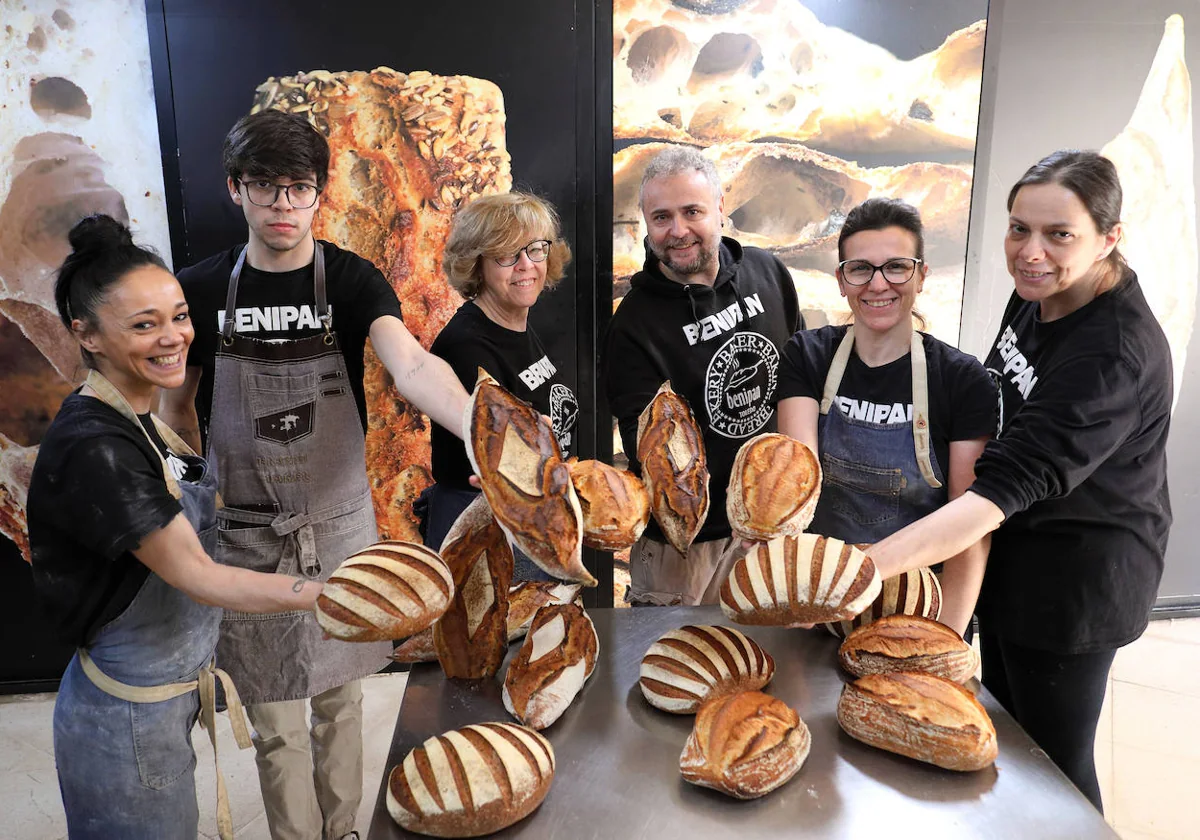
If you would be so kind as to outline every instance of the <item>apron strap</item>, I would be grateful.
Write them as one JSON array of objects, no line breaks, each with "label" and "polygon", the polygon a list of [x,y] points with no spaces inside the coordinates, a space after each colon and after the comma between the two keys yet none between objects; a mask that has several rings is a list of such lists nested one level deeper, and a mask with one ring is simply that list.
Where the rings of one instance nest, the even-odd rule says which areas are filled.
[{"label": "apron strap", "polygon": [[851,325],[837,348],[827,375],[823,394],[820,406],[820,415],[827,415],[836,396],[853,348],[855,327]]},{"label": "apron strap", "polygon": [[911,345],[913,416],[912,427],[917,463],[923,477],[929,486],[936,489],[943,486],[934,474],[930,457],[931,445],[930,432],[927,362],[921,335],[915,329],[912,334]]},{"label": "apron strap", "polygon": [[314,239],[314,292],[316,300],[317,316],[325,331],[323,339],[326,345],[331,345],[335,342],[332,330],[332,316],[327,301],[327,289],[326,282],[325,261],[322,243]]},{"label": "apron strap", "polygon": [[130,703],[151,703],[167,701],[199,689],[201,724],[208,732],[212,744],[217,783],[217,823],[221,840],[234,840],[233,825],[227,790],[219,765],[215,727],[215,683],[219,678],[224,689],[229,718],[236,742],[241,750],[253,746],[240,697],[230,677],[224,670],[215,667],[211,660],[199,671],[197,680],[154,686],[132,686],[116,680],[103,673],[83,648],[77,650],[83,672],[94,685],[107,694]]},{"label": "apron strap", "polygon": [[244,246],[239,254],[229,279],[224,320],[222,326],[222,341],[227,347],[232,341],[236,319],[236,296],[241,273],[245,264],[248,246]]}]

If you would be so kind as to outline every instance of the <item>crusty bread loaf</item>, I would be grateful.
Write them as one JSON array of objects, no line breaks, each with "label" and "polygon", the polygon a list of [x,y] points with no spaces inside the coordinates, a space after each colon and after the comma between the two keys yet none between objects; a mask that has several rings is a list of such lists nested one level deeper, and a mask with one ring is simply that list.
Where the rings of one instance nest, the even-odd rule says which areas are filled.
[{"label": "crusty bread loaf", "polygon": [[702,705],[697,713],[693,729],[680,758],[681,773],[688,782],[717,790],[740,799],[751,799],[763,796],[782,785],[799,771],[810,751],[811,737],[807,727],[794,710],[778,699],[757,691],[745,691],[712,699]]},{"label": "crusty bread loaf", "polygon": [[846,733],[867,744],[952,770],[973,771],[992,765],[998,753],[995,729],[987,713],[972,693],[955,682],[929,674],[900,672],[867,675],[844,687],[837,706],[838,722]]},{"label": "crusty bread loaf", "polygon": [[506,536],[495,520],[484,496],[480,494],[460,515],[448,532],[441,547],[441,556],[450,569],[455,583],[455,594],[446,612],[433,626],[433,640],[438,659],[446,676],[454,678],[477,679],[493,677],[499,670],[508,649],[507,627],[508,595],[514,561]]},{"label": "crusty bread loaf", "polygon": [[880,619],[854,631],[842,642],[838,653],[840,662],[847,671],[857,677],[869,674],[908,671],[930,673],[962,684],[971,678],[979,667],[979,656],[953,629],[936,621],[918,616],[895,614]]},{"label": "crusty bread loaf", "polygon": [[653,515],[668,541],[680,554],[685,554],[706,520],[709,504],[709,475],[702,431],[684,397],[673,392],[668,381],[661,385],[656,395],[639,416],[637,452]]},{"label": "crusty bread loaf", "polygon": [[706,700],[742,691],[761,689],[771,681],[775,670],[774,660],[754,641],[738,630],[729,627],[688,625],[668,632],[651,645],[641,661],[639,685],[648,702],[661,710],[682,714],[693,714]]},{"label": "crusty bread loaf", "polygon": [[777,536],[800,534],[809,526],[815,513],[821,485],[821,467],[816,455],[802,442],[782,434],[766,433],[750,439],[739,449],[730,474],[726,504],[728,519],[735,534],[751,540],[769,540]]},{"label": "crusty bread loaf", "polygon": [[571,459],[568,463],[573,484],[580,503],[583,517],[583,544],[599,550],[618,551],[631,546],[641,535],[649,520],[650,515],[649,496],[642,481],[632,473],[595,460],[578,461]]},{"label": "crusty bread loaf", "polygon": [[352,555],[331,575],[317,599],[316,614],[319,625],[332,637],[346,641],[367,642],[405,638],[427,628],[444,613],[454,593],[454,584],[449,569],[437,553],[421,545],[399,541],[382,541]]},{"label": "crusty bread loaf", "polygon": [[535,616],[525,640],[510,664],[504,682],[502,697],[506,709],[524,724],[538,730],[546,728],[559,718],[572,702],[594,669],[599,649],[598,639],[592,621],[581,605],[573,604],[543,606]]},{"label": "crusty bread loaf", "polygon": [[569,472],[551,427],[533,407],[513,396],[482,368],[464,416],[464,437],[467,453],[494,516],[509,538],[537,565],[552,576],[594,586],[598,583],[582,564],[582,514]]},{"label": "crusty bread loaf", "polygon": [[719,600],[724,613],[739,624],[791,626],[849,619],[869,606],[882,588],[874,563],[859,550],[834,538],[810,534],[777,538],[753,546],[735,562],[720,590]]},{"label": "crusty bread loaf", "polygon": [[428,662],[437,661],[437,652],[433,642],[433,628],[429,627],[405,640],[402,644],[395,647],[389,658],[394,661],[409,664],[420,662]]},{"label": "crusty bread loaf", "polygon": [[438,837],[478,837],[499,831],[526,817],[542,803],[553,780],[556,765],[553,749],[547,738],[523,726],[506,723],[483,723],[449,731],[431,738],[409,752],[401,764],[391,770],[386,790],[386,803],[390,815],[405,830]]},{"label": "crusty bread loaf", "polygon": [[583,588],[581,584],[568,584],[551,581],[523,581],[510,588],[509,595],[508,630],[508,638],[510,642],[520,638],[526,634],[535,615],[543,606],[565,604],[576,602]]},{"label": "crusty bread loaf", "polygon": [[[886,616],[897,614],[917,615],[934,620],[939,619],[942,602],[942,593],[939,578],[927,567],[921,567],[900,574],[883,581],[880,593],[873,603],[859,615],[848,620],[824,625],[833,635],[843,639],[855,629]],[[856,546],[869,555],[868,546]]]}]

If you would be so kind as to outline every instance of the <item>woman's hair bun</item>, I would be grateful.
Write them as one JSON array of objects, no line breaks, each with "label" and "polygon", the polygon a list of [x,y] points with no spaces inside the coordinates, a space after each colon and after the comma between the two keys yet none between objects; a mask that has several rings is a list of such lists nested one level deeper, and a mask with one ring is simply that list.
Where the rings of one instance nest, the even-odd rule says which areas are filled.
[{"label": "woman's hair bun", "polygon": [[132,235],[126,226],[109,216],[102,214],[95,214],[84,218],[74,225],[68,235],[69,244],[76,253],[91,253],[134,246]]}]

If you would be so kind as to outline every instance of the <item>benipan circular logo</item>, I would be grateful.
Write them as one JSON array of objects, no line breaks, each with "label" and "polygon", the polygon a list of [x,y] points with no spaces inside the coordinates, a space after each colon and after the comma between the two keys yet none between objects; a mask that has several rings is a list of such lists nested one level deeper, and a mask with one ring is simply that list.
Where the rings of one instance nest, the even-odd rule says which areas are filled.
[{"label": "benipan circular logo", "polygon": [[743,438],[759,432],[769,421],[773,412],[773,396],[777,386],[779,355],[773,343],[761,334],[743,331],[731,337],[711,359],[705,379],[705,398],[712,430],[723,436],[731,438]]}]

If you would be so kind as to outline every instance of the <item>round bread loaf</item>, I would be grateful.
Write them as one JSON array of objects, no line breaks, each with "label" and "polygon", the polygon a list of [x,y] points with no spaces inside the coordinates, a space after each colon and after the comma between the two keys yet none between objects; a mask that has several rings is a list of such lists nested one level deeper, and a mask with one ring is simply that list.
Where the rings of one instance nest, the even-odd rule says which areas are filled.
[{"label": "round bread loaf", "polygon": [[[934,620],[939,619],[942,603],[942,592],[939,579],[928,566],[907,571],[883,581],[880,594],[869,607],[857,616],[845,621],[824,624],[825,628],[839,638],[843,638],[856,629],[886,616],[897,614],[917,615]],[[869,546],[857,546],[864,551],[868,552]]]},{"label": "round bread loaf", "polygon": [[839,659],[845,670],[858,678],[870,674],[903,671],[929,673],[962,684],[973,676],[980,664],[979,655],[952,629],[936,621],[918,616],[895,614],[880,619],[854,631],[844,640],[839,649]]},{"label": "round bread loaf", "polygon": [[497,832],[523,819],[540,805],[549,790],[555,771],[555,756],[549,740],[529,728],[507,723],[487,723],[463,727],[431,738],[409,752],[402,763],[391,770],[385,794],[389,814],[404,829],[425,835],[456,838],[481,836]]},{"label": "round bread loaf", "polygon": [[400,541],[382,541],[352,555],[330,576],[317,600],[316,615],[318,623],[332,637],[346,641],[364,642],[403,639],[426,629],[446,611],[455,590],[450,571],[437,553],[421,545]]},{"label": "round bread loaf", "polygon": [[880,592],[881,583],[873,561],[859,550],[835,538],[809,534],[783,536],[753,546],[735,562],[720,590],[719,600],[723,613],[738,624],[753,625],[793,626],[849,619],[868,607]]},{"label": "round bread loaf", "polygon": [[986,711],[971,692],[955,682],[929,674],[900,672],[865,676],[844,687],[837,706],[838,721],[844,731],[856,739],[872,746],[952,770],[977,771],[994,763],[998,753],[995,729]]},{"label": "round bread loaf", "polygon": [[804,443],[783,434],[768,433],[755,436],[740,447],[730,474],[726,504],[728,518],[734,532],[747,539],[768,540],[781,535],[796,535],[802,533],[812,521],[819,497],[822,478],[820,463],[816,456]]},{"label": "round bread loaf", "polygon": [[572,481],[582,510],[584,545],[599,550],[618,551],[629,547],[640,537],[650,518],[649,496],[641,479],[629,472],[595,460],[576,461],[572,459],[568,464]]},{"label": "round bread loaf", "polygon": [[687,625],[668,632],[651,645],[641,661],[639,685],[647,701],[658,709],[679,714],[692,714],[707,700],[741,691],[761,689],[771,681],[775,670],[774,660],[754,641],[737,629],[720,626],[699,626]]},{"label": "round bread loaf", "polygon": [[757,691],[746,691],[713,699],[700,706],[693,728],[680,759],[680,770],[685,780],[693,784],[711,788],[738,799],[751,799],[763,796],[786,782],[799,771],[810,751],[812,736],[797,712],[778,699]]}]

